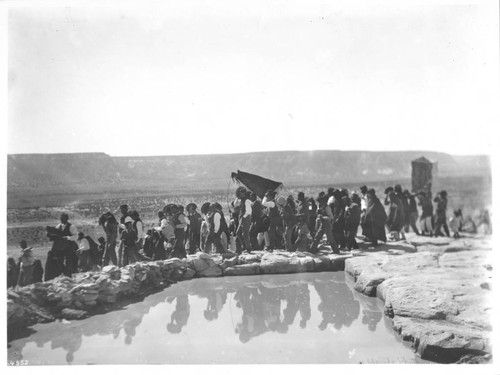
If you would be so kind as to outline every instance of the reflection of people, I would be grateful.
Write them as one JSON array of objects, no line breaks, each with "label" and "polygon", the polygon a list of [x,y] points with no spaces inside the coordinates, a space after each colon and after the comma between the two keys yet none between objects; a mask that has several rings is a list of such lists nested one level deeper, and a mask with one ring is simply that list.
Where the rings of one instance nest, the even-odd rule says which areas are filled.
[{"label": "reflection of people", "polygon": [[355,319],[359,316],[360,308],[359,302],[355,300],[353,294],[346,284],[342,282],[331,282],[327,283],[319,282],[314,282],[314,286],[321,300],[318,309],[322,314],[323,319],[319,326],[320,331],[326,329],[329,323],[333,323],[335,328],[339,330],[343,326],[349,327]]},{"label": "reflection of people", "polygon": [[262,297],[262,304],[263,308],[264,318],[267,328],[271,331],[286,332],[288,326],[282,322],[280,318],[281,312],[281,296],[282,288],[268,288],[261,285],[259,287],[259,291]]},{"label": "reflection of people", "polygon": [[125,344],[129,345],[132,343],[132,339],[135,335],[136,333],[136,329],[140,324],[142,322],[142,318],[143,318],[142,314],[139,314],[125,321],[123,325],[125,336],[125,341],[124,339]]},{"label": "reflection of people", "polygon": [[205,319],[209,321],[217,319],[219,313],[222,309],[227,299],[227,293],[222,291],[211,291],[207,297],[207,306],[204,311],[204,315]]},{"label": "reflection of people", "polygon": [[[179,296],[176,297],[176,306],[174,311],[171,315],[171,321],[167,325],[167,331],[173,334],[180,333],[182,329],[182,327],[186,325],[189,317],[190,311],[189,299],[187,294]],[[167,300],[170,304],[174,298],[170,296]]]},{"label": "reflection of people", "polygon": [[366,325],[370,331],[375,331],[379,322],[382,320],[382,313],[377,305],[376,299],[372,297],[368,297],[361,295],[355,292],[353,295],[355,299],[359,302],[362,313],[362,324]]},{"label": "reflection of people", "polygon": [[80,349],[82,342],[82,336],[81,327],[75,331],[77,332],[72,332],[72,334],[56,335],[53,338],[51,342],[51,349],[53,350],[59,348],[63,348],[66,352],[66,360],[68,364],[72,363],[74,359],[74,353]]},{"label": "reflection of people", "polygon": [[299,309],[299,287],[296,285],[291,285],[286,287],[284,292],[285,296],[286,303],[286,307],[283,311],[284,321],[287,325],[292,325],[296,315]]},{"label": "reflection of people", "polygon": [[301,316],[300,327],[305,329],[307,322],[311,317],[310,296],[309,287],[307,283],[303,283],[298,286],[299,289],[297,298],[299,305],[299,311]]},{"label": "reflection of people", "polygon": [[243,311],[241,323],[237,323],[235,331],[239,336],[240,341],[244,343],[248,342],[252,337],[255,337],[267,331],[266,325],[264,318],[262,299],[257,289],[247,287],[246,285],[237,290],[234,296],[237,307],[241,307]]}]

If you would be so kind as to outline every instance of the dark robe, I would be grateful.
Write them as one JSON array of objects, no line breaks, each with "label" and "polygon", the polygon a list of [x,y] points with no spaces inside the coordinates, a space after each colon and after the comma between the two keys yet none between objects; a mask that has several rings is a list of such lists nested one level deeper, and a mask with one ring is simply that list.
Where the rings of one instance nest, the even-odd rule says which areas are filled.
[{"label": "dark robe", "polygon": [[367,209],[365,217],[364,228],[366,235],[375,244],[377,244],[377,240],[381,240],[386,242],[385,225],[387,218],[387,216],[384,208],[380,201],[377,197],[373,197],[368,199]]},{"label": "dark robe", "polygon": [[387,219],[387,225],[390,231],[400,232],[405,224],[405,216],[403,205],[401,201],[396,197],[391,201],[389,209],[389,215]]}]

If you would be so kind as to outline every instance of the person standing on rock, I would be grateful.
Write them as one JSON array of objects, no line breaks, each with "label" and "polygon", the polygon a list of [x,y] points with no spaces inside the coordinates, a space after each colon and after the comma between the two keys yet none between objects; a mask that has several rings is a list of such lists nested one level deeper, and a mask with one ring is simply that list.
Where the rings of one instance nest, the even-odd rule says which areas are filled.
[{"label": "person standing on rock", "polygon": [[345,225],[345,206],[342,200],[342,195],[346,196],[339,190],[334,190],[333,195],[333,202],[329,205],[332,211],[333,216],[332,229],[333,236],[336,242],[341,249],[345,248],[346,244],[346,241],[344,233]]},{"label": "person standing on rock", "polygon": [[125,228],[120,235],[120,239],[123,244],[123,250],[124,254],[123,261],[124,261],[123,266],[137,262],[138,259],[137,254],[137,232],[133,228],[133,220],[129,215],[124,219]]},{"label": "person standing on rock", "polygon": [[231,239],[227,223],[224,215],[222,206],[219,202],[215,202],[213,207],[221,213],[221,223],[223,220],[223,230],[221,233],[221,241],[223,248],[223,253],[227,252],[230,247],[230,243]]},{"label": "person standing on rock", "polygon": [[387,241],[385,230],[385,226],[387,219],[387,215],[385,211],[384,207],[376,195],[375,190],[372,188],[367,191],[367,208],[364,225],[367,237],[372,243],[373,247],[378,245],[378,240]]},{"label": "person standing on rock", "polygon": [[40,260],[34,258],[33,253],[31,247],[27,247],[26,241],[22,240],[21,243],[22,251],[22,255],[19,260],[19,264],[17,266],[19,273],[17,284],[20,287],[42,281],[43,269]]},{"label": "person standing on rock", "polygon": [[447,237],[450,237],[450,235],[447,223],[447,218],[446,214],[448,201],[447,198],[447,191],[441,191],[433,201],[437,203],[436,208],[436,227],[434,231],[434,237],[442,236],[441,227],[443,228]]},{"label": "person standing on rock", "polygon": [[427,235],[432,236],[433,232],[432,217],[433,219],[433,206],[430,197],[427,197],[425,192],[422,191],[417,194],[418,201],[419,199],[419,204],[422,208],[422,212],[420,218],[420,227],[421,235]]},{"label": "person standing on rock", "polygon": [[[119,232],[120,238],[122,233],[125,229],[125,220],[129,217],[128,205],[125,204],[120,206],[121,217],[120,218]],[[123,242],[120,242],[118,253],[118,265],[121,267],[129,263],[128,259],[126,259],[128,255],[127,254],[124,250],[124,246]]]},{"label": "person standing on rock", "polygon": [[209,217],[211,213],[210,210],[210,203],[208,202],[204,202],[200,208],[201,215],[203,220],[201,224],[200,231],[200,246],[201,250],[207,253],[211,253],[211,248],[206,247],[206,242],[208,237],[210,233],[210,230]]},{"label": "person standing on rock", "polygon": [[143,223],[138,212],[134,210],[130,214],[131,219],[132,217],[133,223],[133,228],[135,232],[136,230],[137,236],[137,243],[136,243],[138,251],[142,249],[144,242],[144,236]]},{"label": "person standing on rock", "polygon": [[345,213],[345,224],[346,242],[346,246],[347,250],[358,249],[359,247],[355,239],[360,221],[360,217],[361,213],[360,208],[354,201],[354,193],[353,195],[353,200],[346,196],[343,197],[344,203],[346,208]]},{"label": "person standing on rock", "polygon": [[325,233],[327,237],[327,241],[331,247],[332,251],[337,254],[339,254],[338,245],[333,236],[332,227],[333,218],[333,214],[330,207],[327,203],[328,198],[325,196],[321,197],[318,197],[318,206],[317,217],[319,222],[319,226],[315,234],[313,242],[310,248],[310,252],[314,254],[317,253],[317,248],[319,243],[322,239]]},{"label": "person standing on rock", "polygon": [[397,197],[400,201],[402,205],[403,226],[404,232],[408,233],[409,231],[410,215],[409,204],[407,198],[407,196],[403,193],[402,188],[400,184],[396,184],[394,187],[394,193],[395,191]]},{"label": "person standing on rock", "polygon": [[194,203],[189,203],[186,207],[188,213],[188,217],[190,222],[189,231],[189,253],[193,254],[201,249],[200,244],[200,235],[201,229],[202,219],[201,215],[196,211],[198,206]]},{"label": "person standing on rock", "polygon": [[310,217],[309,209],[309,205],[307,201],[303,192],[299,192],[297,197],[296,210],[297,217],[300,219],[301,223],[304,223],[309,226],[309,215]]},{"label": "person standing on rock", "polygon": [[13,257],[8,257],[7,260],[7,288],[14,287],[16,286],[18,281],[19,275],[18,264],[17,266],[16,262]]},{"label": "person standing on rock", "polygon": [[241,205],[241,200],[237,198],[231,202],[229,210],[230,210],[229,235],[234,239],[234,246],[232,246],[237,253],[241,253],[242,249],[242,246],[239,238],[238,238],[236,233],[239,225],[239,220]]},{"label": "person standing on rock", "polygon": [[102,226],[106,236],[105,241],[105,247],[103,259],[103,266],[107,266],[110,262],[114,265],[118,265],[116,250],[118,231],[118,223],[115,217],[111,212],[107,212],[99,218],[99,224]]},{"label": "person standing on rock", "polygon": [[411,194],[407,189],[403,192],[406,197],[408,201],[409,219],[409,224],[414,232],[418,235],[420,235],[419,231],[417,227],[416,223],[418,219],[418,213],[417,206],[415,198],[416,197],[412,194]]},{"label": "person standing on rock", "polygon": [[187,227],[187,223],[184,215],[179,206],[173,206],[173,213],[172,220],[174,227],[175,240],[173,250],[172,256],[181,259],[186,257],[186,252],[184,243],[185,229]]},{"label": "person standing on rock", "polygon": [[265,245],[264,251],[271,251],[276,248],[278,243],[277,234],[277,230],[279,223],[281,219],[279,213],[278,208],[275,201],[276,192],[272,190],[268,190],[265,195],[262,204],[267,210],[267,215],[269,218],[269,226],[268,231],[264,233]]},{"label": "person standing on rock", "polygon": [[317,205],[315,199],[311,197],[307,199],[307,200],[309,216],[309,219],[307,224],[311,235],[312,236],[314,237],[315,231],[315,227],[317,211]]},{"label": "person standing on rock", "polygon": [[249,232],[251,224],[252,211],[251,202],[248,198],[247,191],[244,187],[241,186],[236,189],[236,197],[241,201],[240,207],[239,220],[239,224],[236,233],[241,243],[242,249],[244,251],[250,252],[252,249],[250,241],[250,237]]},{"label": "person standing on rock", "polygon": [[403,236],[402,239],[405,239],[404,234],[404,213],[403,206],[397,195],[396,191],[391,191],[389,194],[389,199],[390,203],[389,210],[389,214],[387,220],[387,226],[391,234],[393,240],[400,241],[400,234]]},{"label": "person standing on rock", "polygon": [[204,252],[206,253],[210,253],[212,248],[212,244],[215,245],[217,253],[225,253],[221,240],[222,233],[227,231],[227,224],[224,217],[223,213],[219,210],[215,204],[210,204],[210,210],[208,216],[208,221],[209,233],[206,240]]},{"label": "person standing on rock", "polygon": [[367,207],[367,193],[368,189],[366,185],[364,185],[360,187],[361,196],[360,197],[361,201],[360,205],[361,213],[361,217],[360,221],[362,229],[362,236],[367,237],[364,224]]},{"label": "person standing on rock", "polygon": [[166,249],[167,253],[171,254],[175,241],[175,228],[173,222],[173,216],[174,204],[167,204],[163,209],[164,216],[160,218],[160,226],[155,229],[160,230],[162,234],[164,241],[164,245]]},{"label": "person standing on rock", "polygon": [[450,229],[451,229],[453,233],[453,237],[456,239],[460,238],[460,231],[462,230],[463,222],[464,224],[463,218],[462,211],[463,210],[459,209],[454,211],[454,215],[452,219],[450,219]]},{"label": "person standing on rock", "polygon": [[88,272],[91,268],[90,249],[90,245],[83,232],[79,232],[77,242],[79,247],[77,251],[78,255],[78,272]]},{"label": "person standing on rock", "polygon": [[60,247],[61,252],[57,256],[64,258],[62,272],[67,276],[71,276],[71,274],[77,272],[78,264],[78,257],[76,251],[78,248],[76,241],[78,237],[78,231],[75,225],[71,224],[69,221],[69,217],[66,213],[62,213],[60,217],[60,223],[55,228],[58,233],[59,240],[58,241],[57,247]]},{"label": "person standing on rock", "polygon": [[249,232],[251,245],[253,250],[258,250],[262,249],[261,245],[259,244],[258,237],[260,233],[264,233],[268,229],[269,225],[269,220],[267,216],[264,212],[264,209],[260,201],[255,193],[251,192],[249,199],[250,199],[252,208],[251,221],[250,231]]},{"label": "person standing on rock", "polygon": [[295,227],[298,221],[296,216],[288,200],[283,197],[279,197],[276,201],[276,203],[280,211],[280,214],[283,221],[284,231],[284,236],[285,250],[289,252],[295,252],[295,245],[292,241],[292,234]]}]

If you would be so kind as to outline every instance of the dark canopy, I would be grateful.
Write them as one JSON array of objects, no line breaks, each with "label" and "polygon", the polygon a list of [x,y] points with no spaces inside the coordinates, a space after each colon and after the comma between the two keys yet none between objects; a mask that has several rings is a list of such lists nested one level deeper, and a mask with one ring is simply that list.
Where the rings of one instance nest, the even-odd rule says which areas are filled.
[{"label": "dark canopy", "polygon": [[233,172],[231,173],[231,177],[233,180],[242,184],[262,199],[264,196],[267,190],[275,190],[282,186],[282,182],[277,182],[263,177],[245,172],[238,170],[237,173]]}]

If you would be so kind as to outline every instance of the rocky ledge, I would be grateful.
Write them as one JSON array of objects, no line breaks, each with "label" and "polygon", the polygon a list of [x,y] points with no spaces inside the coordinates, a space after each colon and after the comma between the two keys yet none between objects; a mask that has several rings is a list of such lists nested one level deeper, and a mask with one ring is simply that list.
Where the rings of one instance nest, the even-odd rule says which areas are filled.
[{"label": "rocky ledge", "polygon": [[446,363],[465,361],[469,363],[491,361],[491,310],[492,268],[490,260],[491,248],[489,240],[474,238],[456,240],[415,237],[406,242],[391,243],[374,248],[362,243],[362,249],[338,255],[323,249],[318,253],[257,252],[241,255],[232,254],[212,255],[197,253],[184,259],[173,259],[151,262],[141,262],[121,268],[113,266],[104,267],[102,271],[77,274],[70,278],[64,277],[8,291],[8,333],[15,336],[32,324],[60,319],[81,319],[90,315],[115,309],[166,287],[175,282],[192,278],[344,270],[353,277],[355,290],[366,295],[380,297],[385,303],[385,313],[393,319],[394,329],[406,340],[410,341],[423,359]]},{"label": "rocky ledge", "polygon": [[394,329],[406,340],[410,341],[422,358],[443,363],[459,362],[464,359],[468,362],[483,362],[491,360],[491,333],[492,281],[491,250],[488,241],[476,238],[470,238],[463,240],[429,239],[415,237],[409,244],[400,244],[395,248],[387,246],[379,251],[348,259],[344,270],[353,277],[355,282],[355,290],[364,294],[381,298],[385,303],[385,313],[393,319]]}]

